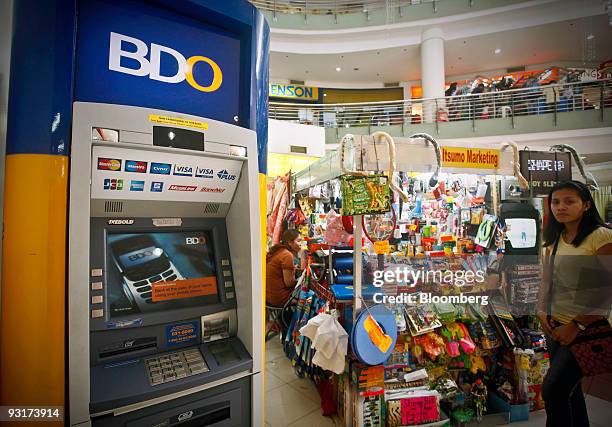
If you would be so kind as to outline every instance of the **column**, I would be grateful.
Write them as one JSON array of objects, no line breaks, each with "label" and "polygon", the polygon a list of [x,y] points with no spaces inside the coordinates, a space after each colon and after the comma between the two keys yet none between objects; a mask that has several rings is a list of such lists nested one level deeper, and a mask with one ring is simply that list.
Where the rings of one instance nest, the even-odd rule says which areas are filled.
[{"label": "column", "polygon": [[[423,31],[422,35],[421,50],[421,77],[423,93],[423,98],[439,98],[444,97],[445,85],[444,50],[444,34],[442,30],[438,28],[430,28]],[[433,123],[436,117],[436,106],[434,102],[425,102],[423,106],[423,123]],[[444,102],[438,101],[438,108],[444,107]]]}]

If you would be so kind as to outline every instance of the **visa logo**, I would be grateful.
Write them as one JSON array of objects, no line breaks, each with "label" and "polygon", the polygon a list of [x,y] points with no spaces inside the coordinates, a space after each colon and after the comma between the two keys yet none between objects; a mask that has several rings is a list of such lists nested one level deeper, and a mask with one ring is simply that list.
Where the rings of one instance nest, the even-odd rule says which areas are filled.
[{"label": "visa logo", "polygon": [[[140,77],[147,76],[153,80],[174,84],[180,83],[185,80],[195,89],[202,92],[213,92],[219,89],[222,83],[223,75],[219,65],[210,58],[198,55],[186,58],[179,52],[169,47],[154,43],[150,43],[150,50],[145,42],[133,37],[117,33],[111,32],[109,48],[109,70]],[[205,87],[203,82],[196,82],[192,71],[197,63],[204,63],[211,69],[213,76],[212,81]],[[161,75],[161,68],[162,56],[165,56],[164,63],[170,60],[174,60],[178,67],[174,75]],[[131,67],[121,65],[121,58],[129,58]]]},{"label": "visa logo", "polygon": [[174,170],[173,174],[179,176],[189,176],[189,177],[193,176],[193,167],[191,166],[178,165],[174,164]]},{"label": "visa logo", "polygon": [[208,178],[213,178],[214,174],[214,173],[213,169],[206,168],[196,167],[195,177]]},{"label": "visa logo", "polygon": [[152,162],[150,168],[150,173],[155,174],[170,175],[171,169],[171,164],[162,163],[158,163]]},{"label": "visa logo", "polygon": [[132,180],[131,183],[130,187],[130,191],[144,191],[144,187],[145,183],[144,181],[138,181]]},{"label": "visa logo", "polygon": [[236,175],[228,174],[230,173],[226,170],[224,169],[217,173],[217,175],[220,179],[233,181],[234,180],[236,179]]},{"label": "visa logo", "polygon": [[146,173],[147,167],[147,162],[129,160],[125,160],[125,171],[128,172],[142,173]]}]

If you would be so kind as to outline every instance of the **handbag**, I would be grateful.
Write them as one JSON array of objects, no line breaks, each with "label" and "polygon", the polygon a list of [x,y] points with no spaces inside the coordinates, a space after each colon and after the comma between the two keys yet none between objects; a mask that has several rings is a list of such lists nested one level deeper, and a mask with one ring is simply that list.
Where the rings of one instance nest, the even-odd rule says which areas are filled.
[{"label": "handbag", "polygon": [[[612,327],[607,319],[601,319],[589,325],[584,331],[580,331],[575,340],[570,344],[569,348],[577,362],[584,377],[589,377],[612,372]],[[554,261],[560,237],[559,236],[555,243],[551,257],[550,264],[552,270],[554,267]],[[553,276],[551,270],[551,281]]]}]

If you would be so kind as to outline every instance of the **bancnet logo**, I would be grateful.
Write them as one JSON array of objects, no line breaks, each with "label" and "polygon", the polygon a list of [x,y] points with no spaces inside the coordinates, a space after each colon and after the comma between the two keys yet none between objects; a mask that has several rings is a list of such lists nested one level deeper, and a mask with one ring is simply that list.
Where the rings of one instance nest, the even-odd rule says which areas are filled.
[{"label": "bancnet logo", "polygon": [[[153,80],[174,84],[183,82],[185,80],[196,90],[204,92],[213,92],[219,89],[222,83],[223,76],[219,65],[210,58],[203,56],[193,56],[187,59],[180,53],[172,48],[153,43],[150,46],[150,53],[147,44],[136,38],[117,33],[111,32],[109,50],[109,70],[141,77],[147,76]],[[200,62],[207,64],[213,72],[212,82],[206,86],[197,82],[194,77],[193,72],[194,66]],[[174,75],[161,75],[161,62],[162,54],[173,57],[179,67]],[[133,59],[139,63],[139,68],[131,68],[121,65],[121,57]],[[125,43],[127,50],[122,50]]]}]

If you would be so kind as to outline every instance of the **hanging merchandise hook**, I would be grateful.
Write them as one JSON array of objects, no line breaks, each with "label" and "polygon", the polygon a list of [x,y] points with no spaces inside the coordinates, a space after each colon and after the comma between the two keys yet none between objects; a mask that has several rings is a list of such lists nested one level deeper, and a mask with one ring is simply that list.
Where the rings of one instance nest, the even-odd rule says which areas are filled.
[{"label": "hanging merchandise hook", "polygon": [[436,156],[436,168],[432,176],[429,181],[429,186],[434,188],[438,181],[438,176],[440,171],[441,165],[441,154],[438,142],[434,138],[429,135],[425,133],[418,133],[410,136],[411,139],[422,138],[427,142],[431,143],[434,149]]},{"label": "hanging merchandise hook", "polygon": [[506,148],[511,147],[513,151],[513,159],[514,175],[518,180],[520,188],[524,191],[529,190],[529,184],[520,171],[519,148],[515,142],[510,140],[502,143],[501,146],[501,151],[505,150]]},{"label": "hanging merchandise hook", "polygon": [[362,171],[351,170],[346,167],[345,162],[345,144],[350,141],[355,147],[355,139],[353,134],[346,134],[341,138],[339,147],[340,155],[340,167],[343,174],[355,176],[366,176],[370,175],[368,172]]},{"label": "hanging merchandise hook", "polygon": [[575,148],[569,145],[565,144],[558,144],[550,147],[550,151],[566,152],[570,152],[582,176],[585,180],[585,182],[591,189],[595,191],[599,190],[598,185],[593,175],[589,172],[585,170],[585,166],[583,161],[579,154]]},{"label": "hanging merchandise hook", "polygon": [[387,133],[382,131],[378,131],[374,133],[372,135],[375,145],[378,137],[379,141],[382,137],[387,144],[389,159],[389,184],[390,188],[394,190],[401,197],[404,202],[408,202],[410,199],[408,195],[398,186],[393,179],[396,169],[395,156],[396,152],[394,139]]}]

